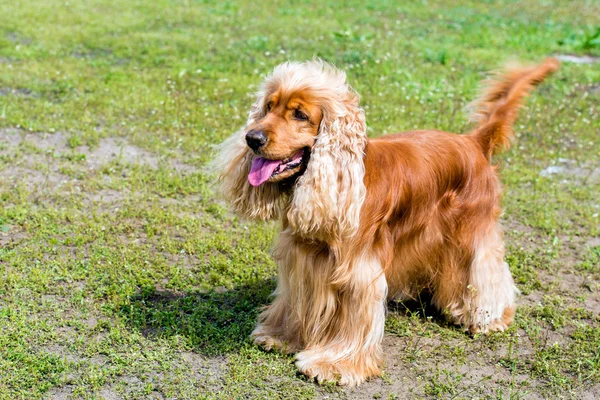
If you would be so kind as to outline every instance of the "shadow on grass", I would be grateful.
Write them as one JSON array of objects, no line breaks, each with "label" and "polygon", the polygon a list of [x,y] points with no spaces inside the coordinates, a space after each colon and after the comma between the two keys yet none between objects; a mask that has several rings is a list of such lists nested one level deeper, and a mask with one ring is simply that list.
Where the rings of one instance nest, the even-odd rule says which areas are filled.
[{"label": "shadow on grass", "polygon": [[388,302],[388,315],[395,315],[403,317],[417,318],[419,320],[423,322],[428,322],[444,328],[459,329],[456,325],[449,321],[447,317],[438,308],[434,306],[432,300],[433,294],[428,291],[423,291],[414,299],[399,301],[401,300],[393,300]]},{"label": "shadow on grass", "polygon": [[[275,280],[262,280],[228,290],[203,293],[179,293],[167,290],[145,289],[139,294],[131,299],[130,303],[121,307],[120,313],[129,325],[139,330],[145,337],[164,337],[182,336],[199,353],[209,356],[234,352],[250,343],[249,336],[255,325],[260,308],[270,302],[270,295],[275,287]],[[416,317],[423,322],[428,321],[443,327],[453,326],[431,303],[431,294],[423,293],[418,299],[407,301],[392,301],[388,303],[388,310],[391,315]]]},{"label": "shadow on grass", "polygon": [[270,295],[275,287],[275,280],[262,280],[224,291],[213,291],[206,293],[178,293],[166,290],[146,289],[121,308],[120,313],[127,323],[141,331],[146,337],[162,337],[183,336],[199,353],[209,356],[237,351],[249,342],[249,336],[253,329],[260,309],[270,301]]}]

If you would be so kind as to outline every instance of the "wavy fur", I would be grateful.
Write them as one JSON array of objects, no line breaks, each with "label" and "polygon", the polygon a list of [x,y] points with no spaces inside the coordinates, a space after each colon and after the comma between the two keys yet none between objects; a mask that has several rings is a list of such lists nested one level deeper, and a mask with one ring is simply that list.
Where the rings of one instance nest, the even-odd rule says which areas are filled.
[{"label": "wavy fur", "polygon": [[499,151],[508,149],[514,136],[512,126],[517,117],[518,110],[524,97],[532,90],[534,86],[540,83],[549,75],[559,69],[559,61],[553,58],[548,58],[539,66],[524,66],[517,64],[510,65],[502,72],[498,73],[491,79],[487,81],[487,85],[482,91],[480,97],[468,106],[471,110],[470,120],[476,122],[480,125],[473,133],[488,158]]},{"label": "wavy fur", "polygon": [[[436,131],[414,131],[367,140],[364,114],[357,95],[347,83],[345,74],[320,60],[303,63],[286,63],[277,67],[265,81],[252,108],[246,127],[223,143],[216,163],[220,168],[223,191],[237,213],[250,218],[267,219],[281,217],[282,229],[273,256],[279,267],[279,279],[273,302],[263,310],[252,336],[264,348],[296,353],[298,370],[319,382],[336,380],[341,384],[356,385],[380,373],[387,299],[415,297],[424,289],[433,293],[432,302],[454,322],[473,332],[504,330],[514,319],[516,290],[504,256],[503,234],[499,225],[501,189],[496,169],[489,163],[492,153],[508,143],[518,107],[527,92],[558,66],[551,59],[538,67],[514,68],[496,78],[476,104],[474,116],[481,124],[468,136]],[[255,152],[282,162],[308,147],[311,155],[305,168],[280,179],[272,175],[257,188],[248,184],[248,173],[256,156],[244,143],[245,133],[260,131],[269,139]],[[301,106],[307,118],[294,117]]]},{"label": "wavy fur", "polygon": [[359,106],[358,95],[347,85],[345,74],[321,62],[308,63],[310,73],[315,69],[320,79],[307,82],[303,79],[303,85],[307,84],[323,98],[321,104],[323,115],[318,136],[311,150],[311,159],[306,171],[299,179],[293,194],[287,216],[290,225],[294,231],[304,237],[321,239],[330,242],[336,242],[352,236],[358,230],[360,210],[366,191],[363,181],[365,172],[363,163],[364,151],[367,142],[364,112]]},{"label": "wavy fur", "polygon": [[268,88],[268,80],[257,94],[257,98],[250,111],[245,128],[232,135],[217,147],[217,155],[212,165],[213,169],[219,173],[219,179],[221,186],[221,192],[231,205],[234,212],[239,215],[251,219],[267,220],[279,218],[283,201],[281,191],[278,185],[269,183],[256,187],[249,184],[248,177],[254,155],[246,144],[245,139],[246,128],[265,116],[265,106],[264,101]]}]

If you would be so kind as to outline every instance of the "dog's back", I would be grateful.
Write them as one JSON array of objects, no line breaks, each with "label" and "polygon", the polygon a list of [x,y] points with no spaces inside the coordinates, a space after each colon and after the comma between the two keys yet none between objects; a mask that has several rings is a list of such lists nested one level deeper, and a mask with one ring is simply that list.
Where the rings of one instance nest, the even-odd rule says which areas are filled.
[{"label": "dog's back", "polygon": [[[479,99],[474,103],[472,119],[480,123],[470,134],[460,135],[431,130],[412,131],[369,140],[365,150],[365,184],[368,192],[361,212],[361,225],[355,241],[363,243],[371,242],[383,261],[390,296],[411,296],[426,287],[434,292],[433,302],[441,308],[448,310],[454,321],[469,327],[472,331],[504,328],[512,319],[514,296],[510,274],[503,260],[502,233],[497,221],[501,213],[500,201],[501,189],[496,169],[491,163],[492,154],[503,148],[507,148],[513,135],[511,126],[516,119],[518,109],[524,97],[532,87],[558,68],[557,60],[549,59],[537,67],[512,67],[489,82]],[[473,294],[473,305],[467,301],[466,282],[480,292]],[[486,315],[479,315],[473,308],[485,311]]]}]

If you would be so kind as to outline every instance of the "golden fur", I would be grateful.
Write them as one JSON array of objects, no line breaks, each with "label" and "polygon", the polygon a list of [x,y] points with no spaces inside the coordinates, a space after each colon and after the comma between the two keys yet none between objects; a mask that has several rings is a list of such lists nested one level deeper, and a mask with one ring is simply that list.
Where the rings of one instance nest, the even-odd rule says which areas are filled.
[{"label": "golden fur", "polygon": [[[489,163],[493,153],[509,143],[520,102],[533,85],[558,68],[558,62],[550,58],[538,67],[513,67],[494,79],[473,107],[478,126],[468,136],[436,131],[414,131],[367,140],[365,117],[358,96],[346,82],[345,74],[321,61],[281,64],[266,80],[250,113],[246,126],[223,143],[217,160],[224,194],[239,215],[256,220],[280,219],[283,226],[273,253],[280,272],[273,303],[264,309],[252,337],[266,349],[275,348],[296,354],[299,371],[322,382],[336,379],[340,384],[355,385],[380,374],[381,350],[387,299],[416,296],[423,288],[433,292],[433,303],[453,321],[476,333],[505,329],[514,319],[516,290],[504,256],[502,232],[499,226],[501,188],[495,168]],[[253,160],[258,156],[272,160],[286,159],[306,147],[311,153],[305,164],[254,187],[247,182]],[[254,153],[245,143],[245,135],[251,131],[263,132],[268,142]]]}]

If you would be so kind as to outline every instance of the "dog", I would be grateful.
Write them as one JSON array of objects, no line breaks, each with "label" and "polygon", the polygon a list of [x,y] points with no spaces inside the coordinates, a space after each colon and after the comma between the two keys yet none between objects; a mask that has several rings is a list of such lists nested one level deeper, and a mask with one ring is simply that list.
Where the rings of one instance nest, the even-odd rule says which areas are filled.
[{"label": "dog", "polygon": [[496,75],[473,104],[472,118],[478,125],[468,134],[460,135],[434,130],[413,131],[367,139],[365,115],[359,104],[359,96],[347,83],[345,73],[322,61],[287,62],[277,66],[265,80],[250,111],[246,126],[221,144],[214,164],[219,169],[221,190],[237,215],[256,220],[281,219],[281,231],[273,252],[279,271],[273,302],[262,311],[252,337],[261,347],[296,354],[296,364],[301,373],[320,382],[336,380],[341,385],[354,386],[380,374],[387,300],[413,298],[426,289],[432,293],[432,303],[452,321],[473,333],[505,330],[514,319],[516,287],[504,258],[503,233],[499,224],[501,187],[492,155],[508,147],[513,136],[512,126],[524,96],[560,66],[556,59],[548,59],[538,66],[513,66]]}]

